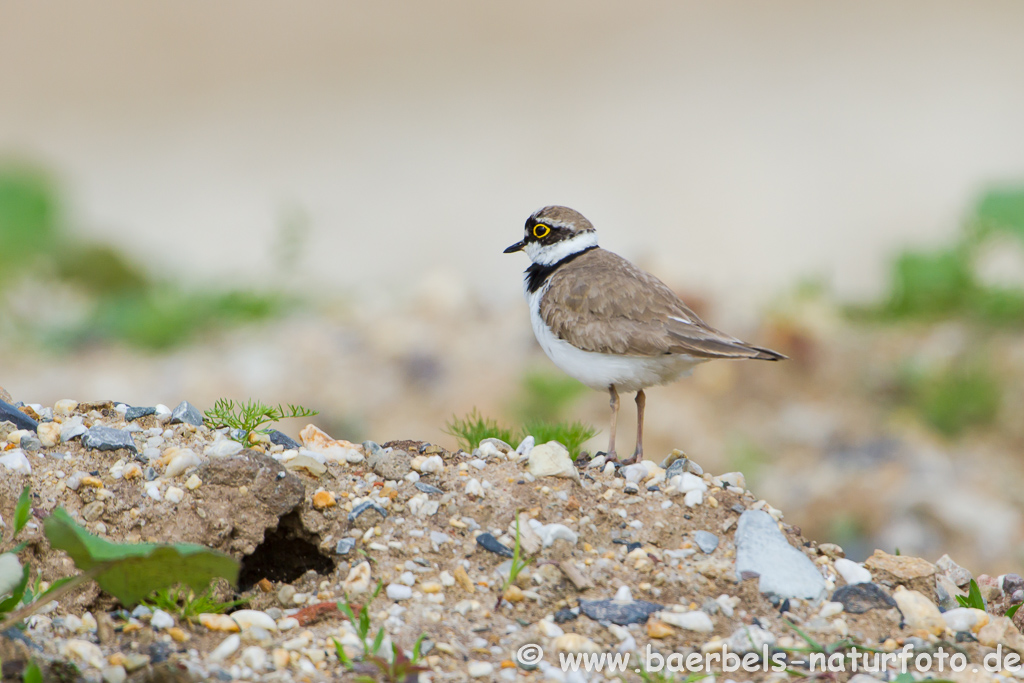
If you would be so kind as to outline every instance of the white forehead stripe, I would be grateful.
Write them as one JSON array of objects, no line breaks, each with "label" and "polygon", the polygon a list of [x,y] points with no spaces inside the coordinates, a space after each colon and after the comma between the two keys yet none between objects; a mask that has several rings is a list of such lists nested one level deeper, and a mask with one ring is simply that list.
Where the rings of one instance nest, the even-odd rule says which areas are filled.
[{"label": "white forehead stripe", "polygon": [[542,265],[552,265],[571,255],[592,247],[596,247],[598,243],[596,231],[586,231],[566,240],[560,241],[550,245],[543,245],[537,242],[526,243],[525,250],[532,262]]}]

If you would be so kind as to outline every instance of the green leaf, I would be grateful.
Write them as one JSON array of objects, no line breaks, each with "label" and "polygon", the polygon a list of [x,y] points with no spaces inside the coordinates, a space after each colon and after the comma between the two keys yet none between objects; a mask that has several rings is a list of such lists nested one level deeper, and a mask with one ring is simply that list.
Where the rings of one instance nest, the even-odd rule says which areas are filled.
[{"label": "green leaf", "polygon": [[378,632],[373,642],[371,652],[370,654],[376,655],[380,648],[382,644],[384,636],[384,629],[385,628],[381,627]]},{"label": "green leaf", "polygon": [[353,664],[345,652],[341,643],[336,638],[332,638],[338,659],[342,664],[346,668],[350,670],[353,668]]},{"label": "green leaf", "polygon": [[43,677],[40,668],[36,662],[32,661],[26,668],[23,673],[22,679],[23,683],[43,683]]},{"label": "green leaf", "polygon": [[962,607],[966,607],[984,610],[986,609],[985,602],[978,585],[973,578],[970,582],[968,597],[957,596],[957,601]]},{"label": "green leaf", "polygon": [[1005,616],[1012,619],[1016,613],[1023,603],[1019,603],[1012,606],[1005,612]]},{"label": "green leaf", "polygon": [[412,651],[412,660],[415,665],[420,660],[421,654],[421,647],[423,642],[427,635],[428,634],[422,632],[415,642]]},{"label": "green leaf", "polygon": [[53,548],[66,551],[81,571],[96,573],[94,577],[101,588],[126,605],[137,604],[155,590],[179,583],[191,586],[196,593],[203,592],[214,578],[223,577],[233,584],[238,583],[239,563],[229,556],[196,544],[117,544],[92,535],[74,521],[66,511],[58,507],[44,522],[45,535]]},{"label": "green leaf", "polygon": [[31,501],[29,493],[30,487],[25,485],[16,506],[14,516],[14,530],[12,539],[16,537],[24,527],[29,519],[31,507]]}]

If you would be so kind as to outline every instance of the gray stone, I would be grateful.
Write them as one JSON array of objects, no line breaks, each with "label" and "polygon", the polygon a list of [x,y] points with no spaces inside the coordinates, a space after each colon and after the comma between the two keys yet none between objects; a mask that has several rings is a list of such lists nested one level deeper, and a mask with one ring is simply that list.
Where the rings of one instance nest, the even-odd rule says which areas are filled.
[{"label": "gray stone", "polygon": [[363,445],[364,451],[367,455],[367,463],[375,474],[387,480],[399,481],[411,471],[411,460],[407,452],[399,449],[385,450],[373,441],[364,441]]},{"label": "gray stone", "polygon": [[237,489],[245,485],[251,494],[277,516],[281,516],[291,511],[302,502],[305,494],[305,487],[301,479],[288,471],[277,461],[261,453],[247,449],[234,456],[228,456],[212,459],[195,471],[205,486],[210,485],[228,486]]},{"label": "gray stone", "polygon": [[156,411],[155,407],[128,407],[125,413],[125,421],[130,422],[145,416],[154,415]]},{"label": "gray stone", "polygon": [[275,445],[279,445],[287,449],[293,449],[297,450],[302,447],[300,444],[287,435],[280,431],[272,428],[268,433],[271,443]]},{"label": "gray stone", "polygon": [[694,532],[693,536],[694,540],[698,547],[706,554],[711,554],[718,547],[719,539],[716,535],[706,531],[702,530]]},{"label": "gray stone", "polygon": [[782,599],[793,598],[818,599],[826,593],[825,579],[811,560],[799,550],[791,545],[779,529],[775,520],[765,512],[758,510],[750,510],[743,513],[738,521],[735,534],[736,556],[735,569],[740,580],[752,576],[759,576],[759,589],[763,594],[776,596]]},{"label": "gray stone", "polygon": [[514,558],[514,551],[510,548],[501,543],[490,533],[484,533],[477,536],[476,541],[478,545],[486,550],[504,557],[510,558]]},{"label": "gray stone", "polygon": [[103,426],[94,426],[86,431],[81,438],[81,442],[85,447],[102,451],[116,450],[124,448],[136,453],[138,452],[130,432]]},{"label": "gray stone", "polygon": [[346,555],[356,546],[356,539],[348,537],[346,537],[339,540],[335,547],[335,553],[339,555]]},{"label": "gray stone", "polygon": [[40,440],[37,436],[30,434],[22,437],[19,446],[22,450],[32,452],[40,450],[42,448],[42,444]]},{"label": "gray stone", "polygon": [[7,421],[12,422],[18,429],[28,429],[34,431],[38,428],[38,422],[23,413],[15,406],[5,401],[0,400],[0,422]]},{"label": "gray stone", "polygon": [[853,614],[862,614],[874,609],[889,609],[898,607],[896,603],[879,585],[872,583],[858,583],[841,587],[834,592],[831,601],[842,603],[845,612]]},{"label": "gray stone", "polygon": [[429,494],[440,495],[445,492],[441,489],[430,485],[420,481],[414,483],[415,488],[422,492]]},{"label": "gray stone", "polygon": [[662,610],[663,606],[655,603],[639,600],[624,602],[605,599],[607,600],[579,600],[579,606],[581,611],[593,620],[604,623],[608,622],[624,626],[629,624],[646,622],[650,614]]},{"label": "gray stone", "polygon": [[371,501],[364,501],[354,507],[348,515],[348,519],[349,523],[364,529],[374,526],[386,519],[388,515],[387,511],[379,505]]},{"label": "gray stone", "polygon": [[185,423],[197,426],[203,425],[203,417],[200,411],[194,406],[186,401],[182,401],[172,412],[170,424]]},{"label": "gray stone", "polygon": [[948,577],[956,586],[961,587],[967,586],[973,577],[969,571],[956,563],[948,554],[945,554],[936,561],[935,565],[937,569]]}]

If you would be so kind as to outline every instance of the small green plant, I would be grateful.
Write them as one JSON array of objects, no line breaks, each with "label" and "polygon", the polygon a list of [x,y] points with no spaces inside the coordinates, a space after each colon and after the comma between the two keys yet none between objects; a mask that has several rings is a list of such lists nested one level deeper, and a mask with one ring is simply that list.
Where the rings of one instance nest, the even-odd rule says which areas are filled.
[{"label": "small green plant", "polygon": [[530,558],[522,559],[521,553],[520,519],[518,509],[515,514],[515,525],[516,531],[513,551],[513,555],[508,576],[504,582],[496,604],[495,609],[499,609],[505,591],[515,582],[519,574],[527,567],[534,562],[535,558]]},{"label": "small green plant", "polygon": [[371,642],[370,637],[372,630],[369,613],[369,605],[379,594],[384,586],[381,580],[365,604],[354,608],[346,595],[337,603],[337,607],[351,623],[362,645],[360,657],[356,662],[347,655],[342,645],[337,639],[333,639],[335,650],[339,661],[349,672],[361,674],[354,679],[363,683],[373,683],[379,679],[369,675],[376,670],[382,680],[392,683],[405,683],[416,680],[416,674],[428,668],[419,665],[422,643],[427,634],[421,634],[414,644],[411,659],[392,643],[392,655],[390,659],[379,655],[385,635],[384,627],[380,627]]},{"label": "small green plant", "polygon": [[1005,616],[1012,619],[1023,603],[1018,603],[1013,605],[1006,610]]},{"label": "small green plant", "polygon": [[967,596],[956,596],[956,600],[961,607],[965,607],[977,609],[984,611],[986,608],[986,604],[980,590],[980,588],[974,579],[971,579]]},{"label": "small green plant", "polygon": [[141,603],[152,609],[156,608],[175,615],[181,620],[193,623],[197,620],[199,615],[205,613],[224,613],[234,608],[248,603],[251,599],[247,598],[221,602],[212,596],[212,586],[208,586],[206,590],[197,595],[191,587],[180,585],[155,590]]},{"label": "small green plant", "polygon": [[266,433],[270,429],[260,429],[263,425],[284,419],[316,416],[319,412],[297,405],[287,404],[287,410],[279,404],[275,407],[266,405],[260,401],[251,399],[249,401],[236,403],[232,400],[223,398],[216,401],[214,407],[205,412],[204,420],[210,429],[228,428],[245,432],[241,439],[243,443],[251,432]]},{"label": "small green plant", "polygon": [[483,417],[475,408],[464,418],[451,417],[444,432],[457,438],[460,448],[471,452],[485,438],[497,438],[513,446],[528,435],[533,435],[539,444],[554,440],[565,446],[574,460],[578,457],[581,446],[599,432],[591,426],[581,421],[571,422],[553,422],[538,420],[531,421],[518,430],[502,426],[496,420]]},{"label": "small green plant", "polygon": [[496,420],[483,417],[475,407],[466,417],[460,418],[453,416],[448,422],[444,432],[457,438],[460,448],[466,451],[471,451],[478,446],[481,441],[487,438],[496,438],[513,445],[516,440],[516,433],[513,429],[502,426]]},{"label": "small green plant", "polygon": [[588,424],[581,421],[555,423],[540,421],[534,421],[526,424],[522,430],[521,439],[528,435],[533,435],[538,443],[545,443],[549,441],[555,441],[565,446],[569,452],[572,459],[576,460],[583,444],[597,434],[598,430]]},{"label": "small green plant", "polygon": [[43,679],[41,669],[35,661],[31,661],[22,674],[22,679],[23,683],[43,683]]}]

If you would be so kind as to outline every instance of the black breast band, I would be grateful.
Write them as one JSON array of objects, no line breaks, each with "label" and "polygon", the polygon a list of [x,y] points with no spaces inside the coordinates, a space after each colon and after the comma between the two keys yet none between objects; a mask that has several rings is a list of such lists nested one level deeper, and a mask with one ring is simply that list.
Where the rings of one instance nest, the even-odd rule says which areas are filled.
[{"label": "black breast band", "polygon": [[569,255],[554,264],[548,265],[544,265],[536,263],[531,264],[525,271],[527,283],[527,291],[532,294],[539,290],[553,273],[561,267],[587,252],[597,248],[596,244]]}]

